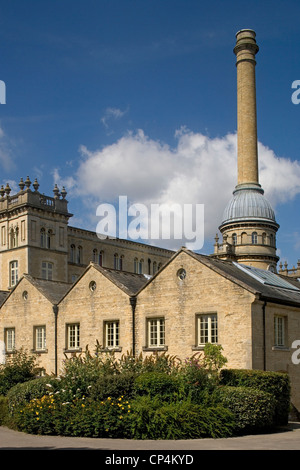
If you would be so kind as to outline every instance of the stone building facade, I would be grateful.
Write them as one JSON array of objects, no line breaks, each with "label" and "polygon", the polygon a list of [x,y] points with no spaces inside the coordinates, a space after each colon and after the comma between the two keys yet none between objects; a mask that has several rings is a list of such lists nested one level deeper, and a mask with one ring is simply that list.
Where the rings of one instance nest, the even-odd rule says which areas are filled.
[{"label": "stone building facade", "polygon": [[300,340],[300,287],[296,270],[293,275],[281,266],[277,274],[276,235],[279,225],[258,181],[256,141],[256,119],[254,57],[258,50],[253,30],[243,30],[237,34],[236,54],[238,74],[238,181],[232,198],[225,209],[220,228],[222,242],[217,238],[213,255],[202,255],[183,248],[175,252],[126,240],[105,238],[100,240],[95,233],[71,226],[65,189],[54,188],[54,197],[48,197],[40,193],[37,181],[32,184],[28,178],[20,181],[20,191],[11,197],[9,185],[0,189],[0,342],[4,344],[6,358],[22,347],[37,354],[40,368],[43,373],[60,374],[64,358],[99,345],[103,351],[114,352],[117,358],[126,353],[147,355],[162,352],[184,359],[202,351],[207,342],[221,345],[229,367],[288,372],[291,379],[293,405],[300,411],[300,370],[294,345]]}]

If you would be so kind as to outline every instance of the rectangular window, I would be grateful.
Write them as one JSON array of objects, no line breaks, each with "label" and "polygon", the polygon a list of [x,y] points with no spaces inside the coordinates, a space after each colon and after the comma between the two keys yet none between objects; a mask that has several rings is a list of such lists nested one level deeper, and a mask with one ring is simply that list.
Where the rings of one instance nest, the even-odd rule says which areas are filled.
[{"label": "rectangular window", "polygon": [[147,327],[148,331],[148,347],[153,348],[161,347],[165,346],[165,322],[164,318],[157,318],[153,319],[148,319],[147,323],[148,323]]},{"label": "rectangular window", "polygon": [[108,348],[118,348],[119,346],[119,321],[108,321],[110,322],[105,322],[105,347]]},{"label": "rectangular window", "polygon": [[217,314],[202,314],[197,316],[197,346],[201,346],[207,343],[214,343],[214,344],[218,342]]},{"label": "rectangular window", "polygon": [[49,262],[42,262],[42,279],[48,280],[52,280],[53,278],[53,264]]},{"label": "rectangular window", "polygon": [[36,326],[34,330],[35,350],[39,351],[47,349],[46,348],[46,327],[44,326]]},{"label": "rectangular window", "polygon": [[5,331],[5,349],[7,352],[11,352],[14,351],[15,347],[15,328],[6,328]]},{"label": "rectangular window", "polygon": [[14,287],[18,282],[18,261],[14,261],[10,262],[10,287]]},{"label": "rectangular window", "polygon": [[80,345],[80,324],[71,324],[67,325],[67,349],[79,349]]},{"label": "rectangular window", "polygon": [[280,347],[285,346],[285,317],[281,316],[274,316],[274,345]]}]

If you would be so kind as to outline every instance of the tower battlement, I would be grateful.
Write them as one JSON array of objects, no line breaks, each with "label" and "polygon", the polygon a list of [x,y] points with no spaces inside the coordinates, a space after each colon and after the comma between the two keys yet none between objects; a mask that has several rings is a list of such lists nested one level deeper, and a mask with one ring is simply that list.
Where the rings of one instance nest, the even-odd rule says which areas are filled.
[{"label": "tower battlement", "polygon": [[[6,216],[8,212],[30,207],[34,209],[41,209],[45,211],[61,214],[69,218],[73,215],[68,212],[68,202],[66,198],[67,193],[64,187],[60,191],[56,183],[53,191],[54,195],[53,197],[43,194],[38,191],[39,188],[39,184],[36,178],[33,184],[31,182],[28,176],[25,182],[21,179],[19,184],[20,190],[15,194],[11,195],[11,189],[8,182],[4,188],[3,184],[0,189],[0,217]],[[31,183],[33,185],[31,190]]]}]

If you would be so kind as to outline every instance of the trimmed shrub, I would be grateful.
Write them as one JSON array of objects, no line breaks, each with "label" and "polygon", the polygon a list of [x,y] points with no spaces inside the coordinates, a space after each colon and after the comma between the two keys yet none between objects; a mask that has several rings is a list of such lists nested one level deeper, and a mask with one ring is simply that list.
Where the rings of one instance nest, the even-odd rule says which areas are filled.
[{"label": "trimmed shrub", "polygon": [[275,425],[285,425],[288,423],[288,419],[290,407],[290,383],[289,376],[285,373],[267,371],[240,369],[225,369],[221,371],[220,381],[221,379],[221,384],[238,387],[247,387],[257,389],[271,394],[276,399],[276,405],[274,421]]},{"label": "trimmed shrub", "polygon": [[104,400],[109,397],[116,398],[121,396],[132,397],[134,393],[134,382],[137,375],[131,372],[123,372],[125,373],[114,375],[110,375],[100,376],[91,386],[89,391],[89,395],[92,399],[100,401]]},{"label": "trimmed shrub", "polygon": [[270,428],[274,427],[274,420],[276,405],[276,401],[272,395],[264,391],[243,387],[221,386],[216,389],[214,394],[224,407],[228,408],[234,415],[236,424],[235,428],[235,432],[239,434],[258,432]]},{"label": "trimmed shrub", "polygon": [[25,404],[33,399],[38,399],[50,391],[54,392],[58,390],[60,383],[58,379],[50,377],[42,377],[18,384],[8,390],[7,397],[10,409],[16,406]]},{"label": "trimmed shrub", "polygon": [[131,406],[132,412],[130,417],[132,425],[132,434],[134,439],[190,439],[230,437],[235,426],[233,413],[221,406],[211,408],[191,403],[190,401],[186,401],[174,403],[161,403],[157,396],[154,400],[148,396],[142,396],[131,402]]},{"label": "trimmed shrub", "polygon": [[145,372],[138,376],[135,381],[134,386],[134,390],[137,395],[147,395],[152,398],[159,396],[161,400],[166,401],[175,401],[178,399],[182,398],[182,393],[183,391],[181,385],[182,380],[178,376],[174,375],[169,375],[163,372]]}]

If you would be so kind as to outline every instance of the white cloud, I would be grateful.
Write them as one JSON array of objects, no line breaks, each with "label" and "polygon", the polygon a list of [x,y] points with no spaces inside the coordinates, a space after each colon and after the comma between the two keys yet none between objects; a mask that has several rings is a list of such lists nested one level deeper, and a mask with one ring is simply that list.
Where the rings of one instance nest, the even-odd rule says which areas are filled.
[{"label": "white cloud", "polygon": [[[147,205],[155,204],[205,204],[205,236],[208,240],[213,238],[222,219],[222,213],[231,196],[237,180],[237,143],[236,134],[231,134],[218,138],[210,138],[202,134],[192,132],[184,127],[176,132],[177,144],[174,148],[146,136],[142,130],[135,133],[128,133],[113,144],[92,152],[87,147],[81,146],[82,160],[76,173],[63,183],[69,185],[73,195],[78,195],[89,200],[89,206],[94,215],[99,204],[117,201],[120,195],[126,195],[130,204],[139,203]],[[260,182],[265,190],[265,194],[275,208],[277,204],[288,201],[300,193],[300,163],[277,157],[271,150],[259,142]]]},{"label": "white cloud", "polygon": [[124,111],[121,110],[117,108],[110,107],[108,108],[107,108],[104,115],[101,119],[101,121],[105,128],[107,129],[109,126],[108,122],[113,119],[113,120],[117,120],[123,117],[128,111],[128,109],[127,109]]}]

